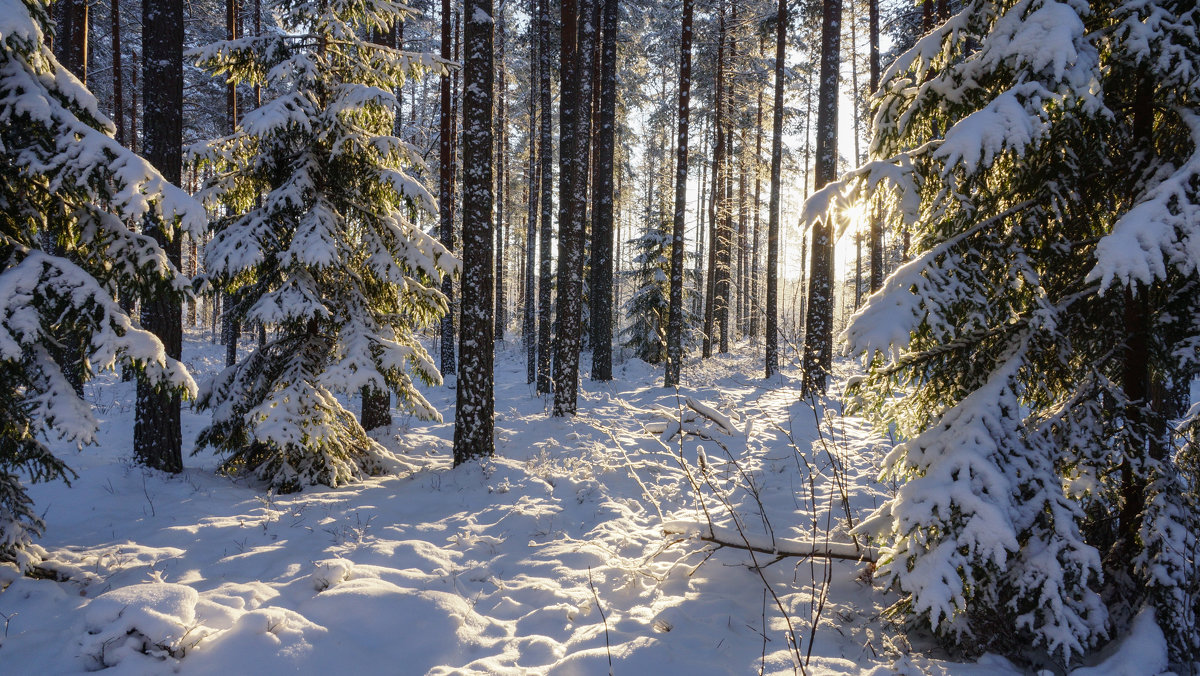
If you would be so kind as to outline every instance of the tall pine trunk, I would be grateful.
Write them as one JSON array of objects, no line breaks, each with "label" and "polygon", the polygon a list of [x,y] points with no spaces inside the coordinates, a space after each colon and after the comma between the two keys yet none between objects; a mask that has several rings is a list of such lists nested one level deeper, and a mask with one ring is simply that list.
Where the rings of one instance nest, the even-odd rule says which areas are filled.
[{"label": "tall pine trunk", "polygon": [[505,45],[506,41],[503,2],[499,8],[496,29],[497,52],[496,57],[498,71],[495,84],[497,117],[495,132],[496,138],[494,145],[496,149],[495,209],[496,213],[495,232],[495,279],[494,340],[498,343],[502,342],[507,321],[506,313],[505,256],[507,229],[505,212],[506,208],[507,182],[507,123]]},{"label": "tall pine trunk", "polygon": [[[181,177],[182,151],[183,68],[184,15],[182,0],[158,0],[143,3],[142,52],[144,76],[144,148],[146,157],[171,184],[179,185]],[[179,393],[163,393],[140,377],[137,384],[137,412],[134,433],[134,453],[138,460],[153,468],[173,472],[182,471],[180,410],[181,402]],[[181,359],[181,304],[175,296],[159,296],[143,302],[141,318],[142,326],[156,335],[163,343],[167,356]],[[169,262],[178,269],[181,264],[180,237],[167,237],[166,224],[154,219],[147,219],[144,229],[165,252]]]},{"label": "tall pine trunk", "polygon": [[[226,348],[226,367],[234,365],[237,360],[237,346],[240,336],[240,323],[237,298],[227,295],[224,305],[223,332],[222,338]],[[228,82],[227,87],[227,117],[228,131],[230,135],[235,133],[239,118],[238,99],[237,89],[233,82]],[[240,4],[238,0],[226,0],[226,18],[227,40],[238,39],[240,22],[239,17]]]},{"label": "tall pine trunk", "polygon": [[454,462],[456,466],[473,458],[491,456],[494,452],[494,370],[493,221],[493,89],[494,81],[492,0],[465,0],[463,96],[463,271],[462,275],[459,356],[462,367],[458,375],[454,435]]},{"label": "tall pine trunk", "polygon": [[120,0],[111,0],[111,23],[112,77],[113,99],[113,120],[116,127],[116,139],[119,144],[126,145],[122,73],[121,42]]},{"label": "tall pine trunk", "polygon": [[778,373],[778,275],[781,185],[782,142],[786,32],[788,18],[786,0],[778,0],[776,19],[776,42],[774,72],[773,123],[767,245],[765,340],[765,377],[769,378]]},{"label": "tall pine trunk", "polygon": [[[451,105],[452,93],[451,75],[444,72],[440,81],[439,156],[439,226],[441,243],[450,251],[455,251],[454,214],[454,186],[453,137],[455,123]],[[440,332],[440,370],[443,377],[456,373],[454,337],[454,281],[448,274],[442,281],[442,290],[447,299],[448,311],[441,321]],[[441,58],[448,61],[452,58],[451,5],[450,0],[441,0]]]},{"label": "tall pine trunk", "polygon": [[712,174],[712,193],[710,197],[707,289],[705,307],[705,323],[702,353],[705,358],[711,357],[720,301],[718,297],[720,288],[721,230],[720,224],[724,207],[724,188],[723,184],[726,146],[724,135],[724,75],[726,30],[725,21],[725,1],[721,1],[719,12],[718,27],[718,40],[713,131],[714,135],[714,152]]},{"label": "tall pine trunk", "polygon": [[681,49],[679,74],[676,149],[676,176],[670,260],[670,282],[667,339],[667,362],[665,370],[664,387],[675,387],[679,385],[683,354],[683,288],[684,284],[685,222],[687,204],[688,148],[691,78],[691,52],[694,8],[693,0],[683,0],[683,13],[681,25]]},{"label": "tall pine trunk", "polygon": [[538,150],[542,151],[541,161],[545,162],[544,151],[537,140],[538,101],[543,75],[540,61],[539,46],[541,31],[541,20],[540,3],[535,3],[534,14],[530,21],[529,28],[531,85],[529,90],[528,165],[527,181],[528,205],[526,228],[524,275],[524,300],[522,330],[522,340],[526,354],[527,384],[535,384],[537,377],[537,318],[536,305],[537,279],[535,274],[539,199],[540,190]]},{"label": "tall pine trunk", "polygon": [[575,0],[562,0],[562,20],[561,127],[560,170],[565,176],[560,177],[560,224],[558,270],[559,297],[555,331],[554,400],[553,414],[557,416],[574,415],[576,411],[581,343],[582,281],[587,201],[588,138],[590,134],[591,71],[594,54],[595,27],[593,17],[593,0],[583,0],[577,7]]},{"label": "tall pine trunk", "polygon": [[[881,287],[883,279],[883,232],[882,223],[873,209],[869,214],[869,225],[870,291],[873,293]],[[878,0],[868,0],[869,16],[869,39],[870,43],[869,62],[870,77],[869,84],[870,91],[873,96],[879,87],[880,71],[880,33]]]},{"label": "tall pine trunk", "polygon": [[[553,148],[551,102],[552,40],[549,34],[551,24],[550,13],[550,0],[539,0],[539,25],[541,80],[538,94],[542,113],[540,124],[541,166],[540,180],[541,206],[539,242],[538,335],[538,353],[537,394],[547,394],[553,391],[551,360],[552,351],[551,330],[553,323],[551,242],[553,235]],[[560,138],[560,156],[562,147]]]},{"label": "tall pine trunk", "polygon": [[[824,218],[812,227],[810,279],[805,326],[805,347],[802,362],[802,396],[823,395],[827,390],[829,374],[832,366],[833,328],[832,268],[833,246],[831,224]],[[823,6],[820,81],[818,94],[817,139],[815,170],[815,188],[819,190],[836,177],[837,145],[838,80],[840,60],[840,36],[841,0],[824,0]]]},{"label": "tall pine trunk", "polygon": [[602,55],[600,67],[600,103],[597,117],[598,133],[596,144],[593,201],[591,268],[593,283],[591,289],[591,341],[593,352],[592,379],[598,381],[612,380],[613,249],[614,177],[616,94],[616,36],[619,10],[617,0],[604,0]]},{"label": "tall pine trunk", "polygon": [[759,285],[759,248],[761,236],[761,167],[763,132],[763,83],[756,80],[757,95],[756,114],[756,137],[753,161],[754,185],[752,235],[752,247],[750,259],[750,313],[748,330],[750,339],[757,342],[760,328],[760,311],[761,303]]}]

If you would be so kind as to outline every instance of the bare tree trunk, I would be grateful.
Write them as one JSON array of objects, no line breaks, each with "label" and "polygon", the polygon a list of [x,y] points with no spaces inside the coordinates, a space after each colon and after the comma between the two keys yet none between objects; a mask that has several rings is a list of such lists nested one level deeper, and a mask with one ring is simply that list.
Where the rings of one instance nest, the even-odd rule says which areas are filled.
[{"label": "bare tree trunk", "polygon": [[112,34],[111,39],[112,61],[113,111],[113,120],[116,127],[116,141],[122,145],[126,145],[122,72],[121,43],[120,0],[112,0],[111,5]]},{"label": "bare tree trunk", "polygon": [[559,298],[555,336],[554,386],[555,399],[552,413],[556,416],[574,415],[577,407],[578,368],[581,345],[582,282],[585,229],[588,146],[586,139],[590,137],[591,74],[596,30],[592,3],[597,0],[582,0],[576,9],[576,0],[562,0],[562,20],[561,127],[560,171],[570,177],[560,177],[561,188],[559,252],[558,269]]},{"label": "bare tree trunk", "polygon": [[612,379],[613,236],[616,91],[616,43],[619,7],[617,0],[604,0],[602,52],[599,83],[600,97],[597,119],[598,137],[596,144],[593,189],[591,270],[593,283],[590,290],[591,310],[591,341],[593,353],[592,380],[605,381]]},{"label": "bare tree trunk", "polygon": [[[524,296],[522,334],[523,345],[526,352],[527,384],[535,384],[537,374],[537,314],[535,309],[537,286],[537,279],[535,274],[538,218],[538,205],[540,189],[538,154],[540,145],[537,138],[538,99],[543,75],[540,61],[539,44],[541,29],[541,8],[535,6],[529,27],[531,84],[529,94],[529,116],[528,139],[529,152],[527,180],[528,203],[524,271]],[[545,162],[545,148],[541,147],[541,161]]]},{"label": "bare tree trunk", "polygon": [[[870,230],[869,239],[870,273],[870,291],[873,293],[881,287],[883,279],[883,233],[882,224],[876,212],[873,208],[869,213]],[[870,89],[873,96],[880,86],[880,73],[879,0],[868,0],[869,14],[869,30],[870,50],[869,57],[870,79]]]},{"label": "bare tree trunk", "polygon": [[[455,123],[451,102],[452,94],[452,83],[450,74],[442,74],[440,82],[439,162],[439,222],[441,243],[452,252],[456,249],[454,226],[454,173],[453,138]],[[456,370],[454,336],[454,280],[447,275],[442,281],[442,290],[447,299],[448,311],[441,321],[440,342],[440,371],[443,377],[454,374]],[[452,33],[451,28],[451,0],[441,0],[441,57],[445,60],[451,60]]]},{"label": "bare tree trunk", "polygon": [[756,109],[756,140],[752,166],[755,178],[753,205],[753,221],[752,248],[750,260],[750,300],[749,337],[754,341],[758,340],[760,325],[760,311],[761,303],[759,285],[759,248],[761,236],[761,168],[763,129],[763,83],[758,82],[756,86],[758,91]]},{"label": "bare tree trunk", "polygon": [[703,351],[704,358],[711,357],[719,305],[721,236],[720,222],[724,208],[724,159],[725,147],[723,112],[724,108],[724,77],[726,29],[725,24],[725,1],[721,0],[719,12],[718,33],[718,49],[716,75],[714,115],[714,132],[713,187],[710,202],[710,219],[708,253],[708,270]]},{"label": "bare tree trunk", "polygon": [[[236,297],[227,295],[223,323],[223,338],[226,348],[226,367],[234,365],[237,360],[237,346],[240,336],[239,304]],[[227,86],[227,110],[228,130],[231,135],[235,133],[239,118],[238,97],[235,84],[231,81]],[[226,0],[227,39],[234,40],[239,37],[240,17],[239,0]]]},{"label": "bare tree trunk", "polygon": [[770,378],[778,372],[778,272],[781,195],[781,176],[784,88],[785,57],[787,14],[786,0],[778,0],[776,19],[776,41],[774,75],[773,124],[767,246],[765,341],[765,377]]},{"label": "bare tree trunk", "polygon": [[129,148],[135,153],[140,153],[140,148],[138,126],[139,94],[138,81],[139,70],[141,66],[141,62],[140,53],[134,49],[131,67],[131,79],[130,88],[131,92]]},{"label": "bare tree trunk", "polygon": [[687,202],[688,148],[691,78],[691,53],[694,7],[693,0],[684,0],[681,28],[681,42],[676,147],[676,177],[672,233],[670,282],[667,339],[667,361],[664,380],[664,387],[675,387],[679,385],[683,354],[683,289],[684,283],[685,223]]},{"label": "bare tree trunk", "polygon": [[[143,33],[142,37],[146,116],[145,156],[171,184],[180,185],[182,153],[183,64],[184,16],[182,0],[158,0],[143,3]],[[134,454],[139,461],[153,468],[173,472],[182,471],[180,410],[181,402],[179,393],[164,393],[140,377],[137,384],[137,412],[134,434]],[[178,299],[169,295],[143,301],[141,324],[161,339],[168,357],[181,359],[181,306]],[[148,218],[144,230],[163,248],[169,262],[177,268],[181,265],[180,237],[167,237],[165,224]]]},{"label": "bare tree trunk", "polygon": [[[553,151],[551,97],[552,62],[550,27],[550,0],[539,0],[539,28],[541,78],[539,96],[542,111],[540,139],[542,157],[540,178],[541,206],[539,253],[538,325],[538,361],[537,394],[547,394],[553,391],[551,330],[553,323],[551,242],[553,235]],[[560,138],[560,156],[562,148]]]},{"label": "bare tree trunk", "polygon": [[58,21],[55,49],[55,54],[60,63],[86,86],[88,82],[89,14],[89,5],[87,0],[61,0],[56,13]]},{"label": "bare tree trunk", "polygon": [[458,375],[454,435],[454,466],[475,458],[491,456],[494,452],[494,376],[493,213],[493,88],[494,84],[492,0],[465,0],[463,99],[463,262],[459,354],[462,367]]},{"label": "bare tree trunk", "polygon": [[[833,330],[832,267],[833,247],[831,223],[823,219],[812,227],[810,281],[805,326],[805,347],[802,365],[802,394],[807,397],[826,393],[832,364]],[[840,59],[840,36],[841,0],[824,0],[822,27],[822,42],[817,127],[817,152],[815,168],[815,188],[819,189],[836,178],[838,82]]]},{"label": "bare tree trunk", "polygon": [[498,69],[496,85],[496,97],[497,119],[495,132],[496,136],[496,179],[495,202],[496,217],[495,228],[495,279],[494,340],[500,344],[503,340],[507,321],[506,312],[505,260],[507,227],[505,212],[505,201],[507,193],[507,117],[506,94],[505,36],[506,26],[504,16],[504,4],[503,0],[497,10],[496,41],[496,57]]}]

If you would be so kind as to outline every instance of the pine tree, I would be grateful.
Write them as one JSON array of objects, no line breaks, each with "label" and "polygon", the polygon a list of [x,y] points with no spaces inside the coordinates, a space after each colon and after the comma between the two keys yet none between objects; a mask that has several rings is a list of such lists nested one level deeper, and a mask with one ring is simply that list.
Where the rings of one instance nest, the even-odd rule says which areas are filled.
[{"label": "pine tree", "polygon": [[[592,218],[590,312],[590,333],[593,356],[591,379],[598,381],[612,380],[612,341],[614,218],[614,172],[617,78],[617,37],[619,6],[618,0],[603,0],[601,56],[597,64],[600,74],[596,86],[599,103],[596,115],[597,138],[595,142]],[[602,4],[596,0],[597,8]]]},{"label": "pine tree", "polygon": [[494,86],[493,35],[494,24],[492,0],[466,0],[464,7],[465,24],[464,38],[463,161],[463,272],[461,288],[461,321],[459,347],[460,371],[458,375],[453,450],[455,467],[471,459],[491,456],[494,452],[494,341],[493,194],[493,90]]},{"label": "pine tree", "polygon": [[[833,229],[827,219],[819,219],[812,224],[811,260],[809,270],[808,302],[805,319],[805,341],[802,362],[802,391],[804,396],[822,395],[827,391],[829,373],[832,369],[833,337]],[[837,176],[837,149],[838,85],[840,60],[841,0],[823,0],[821,40],[821,57],[816,136],[815,186],[820,189]]]},{"label": "pine tree", "polygon": [[671,257],[669,269],[669,302],[667,336],[667,362],[663,383],[667,387],[675,387],[679,385],[683,356],[683,314],[686,308],[683,301],[685,244],[684,239],[685,228],[688,163],[688,146],[691,80],[692,76],[691,60],[694,7],[693,0],[684,0],[681,27],[681,37],[676,147],[676,178],[671,240]]},{"label": "pine tree", "polygon": [[779,365],[778,350],[778,314],[779,310],[778,289],[779,231],[780,226],[782,149],[785,58],[787,15],[786,0],[778,0],[776,16],[776,42],[774,72],[772,149],[771,153],[766,286],[765,346],[764,375],[769,379],[778,372]]},{"label": "pine tree", "polygon": [[74,473],[46,447],[45,437],[57,437],[81,446],[96,442],[97,422],[52,355],[59,335],[86,335],[83,377],[124,364],[140,369],[144,379],[164,391],[195,394],[195,385],[182,364],[166,355],[163,344],[149,332],[137,329],[113,297],[117,289],[141,297],[180,298],[187,286],[154,240],[133,230],[148,216],[164,218],[173,237],[180,224],[194,234],[204,231],[205,216],[202,206],[163,178],[149,163],[125,149],[111,137],[115,127],[99,113],[96,100],[54,57],[44,42],[51,33],[51,16],[43,1],[8,3],[0,25],[0,162],[5,180],[0,181],[0,383],[0,529],[0,561],[15,561],[23,570],[38,561],[38,550],[31,542],[44,528],[21,481],[22,473],[34,482],[68,477]]},{"label": "pine tree", "polygon": [[369,387],[394,393],[400,403],[424,420],[441,417],[412,382],[440,383],[438,369],[414,335],[414,330],[432,325],[448,308],[436,284],[459,267],[446,248],[411,222],[417,210],[437,213],[434,197],[403,168],[419,163],[414,148],[394,136],[395,91],[409,74],[444,63],[429,55],[407,53],[361,39],[370,29],[387,30],[409,10],[395,0],[329,0],[318,5],[297,0],[278,0],[272,8],[284,31],[210,45],[194,53],[200,65],[237,81],[260,83],[279,95],[243,117],[239,131],[211,143],[198,157],[215,171],[201,193],[208,204],[225,208],[205,249],[206,268],[216,284],[238,299],[241,320],[274,327],[272,340],[204,386],[199,403],[213,412],[213,423],[199,436],[199,444],[224,452],[224,471],[257,476],[278,490],[292,491],[317,483],[335,486],[380,471],[383,451],[335,397]]},{"label": "pine tree", "polygon": [[908,439],[887,454],[887,475],[903,482],[896,495],[860,528],[884,542],[878,576],[903,596],[896,608],[963,649],[1018,652],[1036,644],[1066,664],[1107,637],[1122,633],[1142,606],[1153,606],[1177,661],[1190,663],[1200,649],[1197,627],[1197,483],[1195,448],[1200,406],[1184,412],[1173,395],[1200,369],[1200,84],[1195,74],[1200,52],[1195,30],[1200,12],[1191,0],[1114,0],[1067,4],[1049,0],[975,1],[918,42],[883,75],[872,153],[877,159],[810,199],[806,220],[829,219],[854,200],[883,199],[886,222],[909,224],[915,258],[887,279],[846,331],[852,350],[868,358],[869,374],[855,389],[858,404]]}]

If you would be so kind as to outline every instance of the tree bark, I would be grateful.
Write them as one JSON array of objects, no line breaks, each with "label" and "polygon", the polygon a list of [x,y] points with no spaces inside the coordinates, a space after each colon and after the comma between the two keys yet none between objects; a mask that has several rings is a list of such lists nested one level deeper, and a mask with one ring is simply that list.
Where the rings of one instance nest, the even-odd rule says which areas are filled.
[{"label": "tree bark", "polygon": [[[869,222],[870,292],[874,293],[881,287],[883,279],[883,231],[882,224],[873,208],[869,214]],[[870,49],[869,58],[870,80],[869,86],[872,96],[876,93],[880,84],[880,36],[878,0],[868,0],[869,16],[869,33]]]},{"label": "tree bark", "polygon": [[[453,136],[455,123],[451,105],[452,91],[451,75],[442,74],[440,81],[439,156],[439,223],[441,243],[452,252],[456,249],[454,226],[454,179]],[[456,373],[454,337],[454,280],[448,275],[442,281],[442,290],[447,299],[448,311],[441,321],[440,332],[440,371],[443,377]],[[441,58],[448,61],[452,58],[451,0],[441,0]]]},{"label": "tree bark", "polygon": [[767,245],[765,336],[765,377],[770,378],[778,372],[778,272],[781,197],[781,177],[786,29],[788,20],[786,0],[778,0],[776,19],[776,47],[775,51],[772,146]]},{"label": "tree bark", "polygon": [[122,145],[126,145],[124,110],[123,84],[122,79],[120,0],[112,0],[111,5],[112,34],[111,39],[112,61],[113,113],[113,119],[116,129],[115,139]]},{"label": "tree bark", "polygon": [[475,458],[491,456],[494,452],[494,384],[493,207],[493,88],[494,84],[492,0],[465,0],[463,95],[463,273],[462,277],[459,355],[462,367],[458,375],[454,436],[454,466]]},{"label": "tree bark", "polygon": [[[550,28],[550,0],[539,0],[539,23],[541,80],[538,94],[543,115],[540,121],[541,171],[540,179],[541,207],[539,243],[538,336],[538,357],[537,394],[547,394],[553,391],[551,360],[552,351],[551,330],[553,323],[551,241],[553,237],[553,151],[551,97],[552,60]],[[560,163],[562,148],[560,138]]]},{"label": "tree bark", "polygon": [[498,17],[496,27],[496,56],[498,71],[495,84],[497,116],[496,129],[496,172],[495,209],[496,213],[495,232],[495,280],[494,339],[497,344],[502,342],[507,321],[506,312],[505,259],[507,228],[505,213],[505,202],[507,191],[507,115],[506,96],[505,33],[504,6],[502,1],[497,11]]},{"label": "tree bark", "polygon": [[88,82],[89,14],[89,5],[87,0],[62,0],[57,13],[58,17],[57,38],[55,44],[55,54],[60,63],[86,86]]},{"label": "tree bark", "polygon": [[670,260],[670,282],[667,339],[667,361],[664,380],[664,387],[675,387],[679,386],[683,354],[683,289],[684,283],[685,223],[687,198],[689,116],[690,112],[691,58],[694,6],[693,0],[683,0],[683,13],[681,25],[681,42],[676,147],[676,178]]},{"label": "tree bark", "polygon": [[[535,268],[537,262],[536,249],[537,245],[538,207],[540,190],[538,154],[539,148],[537,133],[538,100],[543,76],[539,54],[539,41],[541,33],[541,14],[540,3],[536,5],[529,26],[531,86],[529,91],[528,164],[527,182],[528,190],[528,202],[524,272],[524,298],[522,332],[522,341],[526,352],[527,384],[535,384],[537,377],[537,314],[535,310],[537,283]],[[541,148],[544,163],[544,148]]]},{"label": "tree bark", "polygon": [[755,182],[753,203],[752,246],[750,261],[750,301],[749,336],[751,340],[757,341],[760,328],[760,310],[761,305],[759,284],[760,272],[759,260],[761,232],[761,173],[763,130],[763,82],[757,82],[756,126],[756,139],[753,163]]},{"label": "tree bark", "polygon": [[719,10],[718,27],[718,46],[715,89],[714,118],[714,153],[712,173],[712,193],[710,197],[707,288],[705,307],[705,322],[702,352],[705,359],[712,356],[713,343],[720,303],[719,294],[720,283],[721,233],[720,223],[724,207],[724,190],[723,186],[726,144],[724,134],[724,73],[726,29],[725,24],[725,1],[721,1]]},{"label": "tree bark", "polygon": [[[160,0],[143,3],[142,64],[144,70],[145,156],[162,174],[167,181],[176,185],[180,183],[182,159],[183,65],[184,17],[182,0]],[[178,392],[163,393],[140,377],[137,384],[137,412],[134,434],[134,454],[139,461],[153,468],[173,472],[182,471],[180,410],[181,400]],[[153,332],[164,345],[168,357],[181,359],[181,303],[172,295],[143,300],[141,320],[143,328]],[[146,221],[145,230],[163,249],[170,263],[177,268],[181,265],[180,237],[168,237],[167,224],[152,218]]]},{"label": "tree bark", "polygon": [[600,69],[600,103],[597,117],[598,135],[596,146],[593,191],[591,262],[593,284],[591,290],[591,342],[593,351],[592,380],[605,381],[612,379],[613,250],[614,174],[616,93],[616,38],[619,8],[617,0],[604,0],[602,54]]},{"label": "tree bark", "polygon": [[[237,346],[240,336],[240,319],[238,315],[238,303],[236,298],[232,296],[226,296],[225,311],[223,322],[223,338],[226,348],[226,367],[234,365],[237,360]],[[239,118],[238,99],[236,87],[233,82],[228,82],[227,87],[227,113],[228,131],[230,135],[235,134]],[[227,40],[236,40],[239,36],[239,0],[226,0],[226,16]]]},{"label": "tree bark", "polygon": [[[827,220],[821,220],[812,227],[810,281],[805,326],[805,347],[802,362],[802,396],[823,395],[827,390],[829,373],[832,366],[832,318],[833,310],[832,287],[832,230]],[[815,172],[815,188],[819,189],[836,178],[837,147],[838,80],[840,60],[840,38],[841,0],[824,0],[822,26],[820,81],[818,96],[817,141]]]},{"label": "tree bark", "polygon": [[569,175],[560,177],[560,224],[558,270],[559,298],[555,332],[554,399],[553,415],[558,416],[574,415],[577,407],[578,369],[581,344],[582,282],[585,228],[588,145],[585,141],[590,135],[590,82],[596,29],[593,18],[592,3],[597,0],[583,0],[576,6],[575,0],[562,0],[562,24],[561,123],[560,172]]}]

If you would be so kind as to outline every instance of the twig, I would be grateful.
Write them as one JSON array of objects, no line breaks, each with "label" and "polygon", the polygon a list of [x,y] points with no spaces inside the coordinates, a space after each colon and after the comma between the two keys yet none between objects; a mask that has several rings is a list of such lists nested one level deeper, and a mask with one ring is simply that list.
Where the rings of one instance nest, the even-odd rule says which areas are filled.
[{"label": "twig", "polygon": [[714,534],[707,534],[692,531],[676,524],[665,524],[664,535],[689,535],[693,538],[720,546],[782,557],[811,558],[820,558],[874,563],[877,559],[877,553],[868,548],[853,553],[837,551],[834,546],[839,545],[849,548],[856,546],[851,543],[839,543],[827,542],[823,545],[814,543],[809,550],[793,550],[761,546],[746,542],[739,542],[718,537]]},{"label": "twig", "polygon": [[592,570],[590,566],[588,568],[588,576],[589,586],[592,592],[598,609],[601,615],[605,630],[606,650],[609,666],[609,676],[614,676],[611,652],[611,648],[609,632],[606,616],[604,612],[596,589],[592,580]]}]

